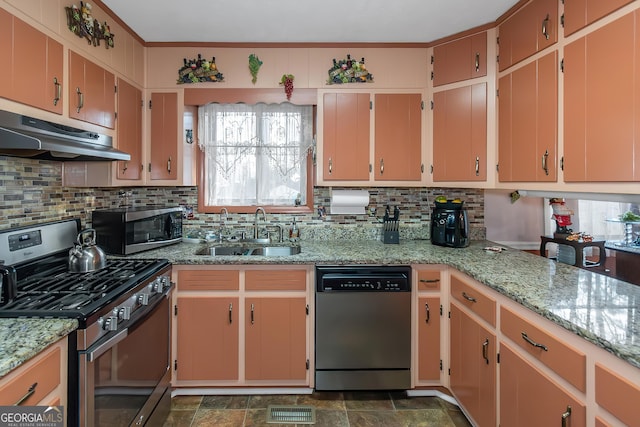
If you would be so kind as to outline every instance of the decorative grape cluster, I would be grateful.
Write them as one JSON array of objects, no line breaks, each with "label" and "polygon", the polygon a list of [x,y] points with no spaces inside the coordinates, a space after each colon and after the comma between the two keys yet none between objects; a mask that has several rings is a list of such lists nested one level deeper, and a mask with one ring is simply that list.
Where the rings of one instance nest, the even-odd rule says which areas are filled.
[{"label": "decorative grape cluster", "polygon": [[293,83],[294,79],[294,76],[290,74],[284,74],[281,79],[280,84],[284,86],[285,93],[288,101],[291,97],[293,92],[294,87]]}]

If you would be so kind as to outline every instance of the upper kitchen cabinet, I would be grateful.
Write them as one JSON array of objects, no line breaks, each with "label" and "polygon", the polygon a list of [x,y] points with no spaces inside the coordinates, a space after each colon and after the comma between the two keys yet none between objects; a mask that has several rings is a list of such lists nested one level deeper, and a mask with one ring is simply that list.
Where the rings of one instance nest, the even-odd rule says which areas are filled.
[{"label": "upper kitchen cabinet", "polygon": [[0,96],[34,107],[62,115],[63,45],[0,8],[0,56],[4,61],[0,75]]},{"label": "upper kitchen cabinet", "polygon": [[151,94],[151,100],[149,106],[151,113],[151,123],[149,152],[150,156],[149,169],[150,180],[177,180],[179,163],[178,162],[178,96],[176,92],[163,93],[155,92]]},{"label": "upper kitchen cabinet", "polygon": [[484,32],[439,45],[434,47],[434,53],[432,58],[433,68],[433,86],[439,86],[450,83],[472,79],[473,78],[486,76],[487,72],[487,33]]},{"label": "upper kitchen cabinet", "polygon": [[487,89],[486,82],[443,91],[434,93],[433,114],[433,181],[485,181],[487,177]]},{"label": "upper kitchen cabinet", "polygon": [[69,111],[69,117],[113,129],[115,120],[115,75],[71,50],[69,50],[69,79],[68,96],[70,100]]},{"label": "upper kitchen cabinet", "polygon": [[572,0],[564,2],[564,18],[563,22],[565,35],[569,35],[579,30],[627,4],[631,3],[634,0],[609,0],[605,1],[599,0]]},{"label": "upper kitchen cabinet", "polygon": [[373,168],[375,181],[410,181],[419,182],[422,177],[423,168],[421,152],[422,117],[422,95],[418,93],[394,94],[379,94],[375,95],[374,109],[375,117],[375,143]]},{"label": "upper kitchen cabinet", "polygon": [[324,93],[323,98],[323,163],[322,176],[325,181],[345,180],[350,181],[365,181],[369,180],[370,148],[370,93]]},{"label": "upper kitchen cabinet", "polygon": [[640,116],[636,113],[640,107],[640,76],[636,70],[640,55],[640,35],[639,20],[640,12],[636,10],[564,46],[564,180],[568,182],[615,182],[640,180]]},{"label": "upper kitchen cabinet", "polygon": [[504,76],[499,79],[498,114],[499,123],[498,130],[499,182],[557,182],[557,134],[558,120],[557,116],[558,66],[557,52],[554,51]]},{"label": "upper kitchen cabinet", "polygon": [[117,144],[118,149],[131,155],[130,161],[117,161],[117,169],[116,178],[126,180],[134,180],[138,181],[142,179],[143,166],[142,151],[142,122],[143,106],[142,91],[124,80],[119,78],[117,81]]},{"label": "upper kitchen cabinet", "polygon": [[556,43],[557,39],[558,17],[558,0],[533,0],[517,11],[498,27],[499,37],[499,72],[504,70],[526,58]]}]

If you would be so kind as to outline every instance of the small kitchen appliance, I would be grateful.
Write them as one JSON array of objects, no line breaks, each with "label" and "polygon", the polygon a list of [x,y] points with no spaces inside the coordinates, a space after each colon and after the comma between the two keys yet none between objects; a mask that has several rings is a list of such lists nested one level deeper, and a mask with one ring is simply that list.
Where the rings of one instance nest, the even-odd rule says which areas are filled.
[{"label": "small kitchen appliance", "polygon": [[[102,268],[85,272],[69,271],[69,254],[77,244],[80,221],[76,220],[64,220],[0,231],[0,271],[2,279],[3,298],[0,302],[0,318],[68,318],[78,320],[78,328],[68,336],[68,370],[67,426],[162,425],[170,409],[170,330],[171,320],[170,301],[173,285],[170,280],[171,264],[166,259],[108,259]],[[114,423],[114,412],[122,423]]]},{"label": "small kitchen appliance", "polygon": [[463,208],[463,202],[458,199],[452,201],[448,200],[444,201],[440,201],[436,200],[431,217],[431,242],[435,245],[458,248],[467,247],[469,243],[467,211]]},{"label": "small kitchen appliance", "polygon": [[96,232],[96,242],[103,250],[109,254],[126,255],[177,243],[182,242],[182,227],[183,209],[179,206],[168,207],[160,206],[140,206],[138,207],[126,207],[95,210],[92,214],[92,225]]}]

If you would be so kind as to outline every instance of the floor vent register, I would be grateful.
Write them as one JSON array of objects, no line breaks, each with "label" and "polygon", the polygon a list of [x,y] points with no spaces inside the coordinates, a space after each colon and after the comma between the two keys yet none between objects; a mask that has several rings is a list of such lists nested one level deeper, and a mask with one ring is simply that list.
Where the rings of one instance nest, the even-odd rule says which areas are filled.
[{"label": "floor vent register", "polygon": [[269,405],[267,409],[267,423],[280,424],[315,424],[316,417],[315,414],[315,408],[311,406],[297,406]]}]

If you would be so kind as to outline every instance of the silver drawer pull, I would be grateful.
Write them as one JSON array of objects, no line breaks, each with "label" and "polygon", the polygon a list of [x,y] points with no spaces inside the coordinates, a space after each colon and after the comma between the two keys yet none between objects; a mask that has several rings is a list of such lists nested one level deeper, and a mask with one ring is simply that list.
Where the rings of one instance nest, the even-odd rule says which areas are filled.
[{"label": "silver drawer pull", "polygon": [[568,405],[565,412],[561,415],[562,419],[562,424],[561,422],[562,427],[567,427],[568,425],[567,419],[569,418],[572,412],[572,409],[570,405]]},{"label": "silver drawer pull", "polygon": [[420,279],[419,282],[424,283],[436,283],[440,282],[440,279]]},{"label": "silver drawer pull", "polygon": [[19,406],[22,404],[30,397],[35,393],[38,383],[36,382],[31,385],[27,391],[13,406]]},{"label": "silver drawer pull", "polygon": [[482,356],[485,361],[486,361],[486,364],[489,364],[488,352],[489,340],[490,339],[486,338],[482,345]]},{"label": "silver drawer pull", "polygon": [[477,303],[477,299],[466,294],[466,292],[462,292],[462,296],[468,301],[475,303]]},{"label": "silver drawer pull", "polygon": [[536,342],[529,338],[526,332],[521,332],[521,335],[524,340],[531,345],[537,348],[540,348],[545,351],[548,351],[548,347],[542,344]]}]

